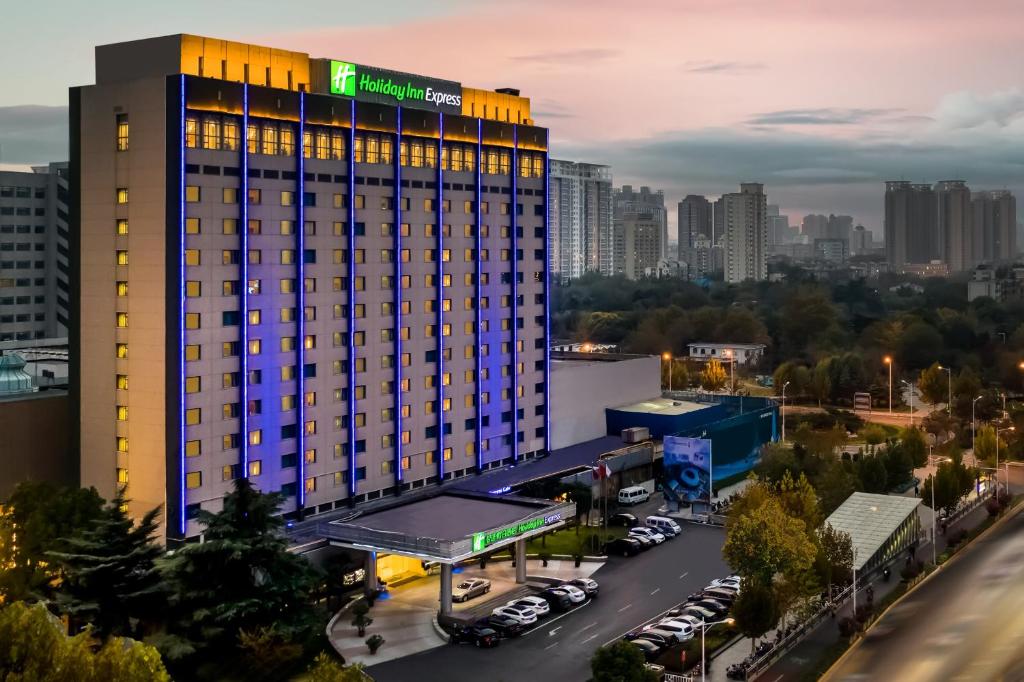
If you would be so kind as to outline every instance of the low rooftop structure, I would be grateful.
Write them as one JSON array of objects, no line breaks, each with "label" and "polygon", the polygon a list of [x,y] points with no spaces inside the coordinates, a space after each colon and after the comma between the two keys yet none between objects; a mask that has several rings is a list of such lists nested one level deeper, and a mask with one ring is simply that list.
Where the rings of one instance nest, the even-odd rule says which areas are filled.
[{"label": "low rooftop structure", "polygon": [[855,492],[824,521],[834,529],[850,534],[854,550],[854,570],[861,571],[874,568],[887,561],[917,540],[920,528],[919,516],[916,511],[921,499],[900,496]]}]

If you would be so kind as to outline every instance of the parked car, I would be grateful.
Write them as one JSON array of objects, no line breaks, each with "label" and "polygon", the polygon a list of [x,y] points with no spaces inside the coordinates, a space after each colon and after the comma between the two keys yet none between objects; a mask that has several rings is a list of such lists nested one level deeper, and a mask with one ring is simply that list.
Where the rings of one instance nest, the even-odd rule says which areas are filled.
[{"label": "parked car", "polygon": [[698,599],[700,600],[688,601],[686,606],[696,606],[704,608],[719,615],[723,615],[727,613],[729,609],[729,606],[713,599]]},{"label": "parked car", "polygon": [[552,587],[544,590],[537,595],[546,600],[552,609],[557,612],[563,612],[569,610],[573,605],[572,599],[570,598],[569,593],[561,589]]},{"label": "parked car", "polygon": [[667,517],[655,516],[648,516],[645,520],[645,526],[663,534],[669,537],[675,537],[681,534],[682,529],[674,520]]},{"label": "parked car", "polygon": [[538,596],[525,596],[508,602],[509,605],[517,605],[526,606],[533,609],[539,616],[544,616],[550,613],[551,609],[549,603],[544,599]]},{"label": "parked car", "polygon": [[712,580],[708,587],[723,587],[732,588],[739,592],[741,580],[739,576],[730,576],[726,578]]},{"label": "parked car", "polygon": [[494,628],[475,625],[462,628],[453,632],[452,637],[456,643],[470,643],[480,648],[489,648],[498,646],[500,639],[499,633]]},{"label": "parked car", "polygon": [[562,584],[559,588],[567,593],[574,604],[578,604],[584,602],[587,597],[586,593],[582,590],[574,586],[567,584]]},{"label": "parked car", "polygon": [[604,551],[606,555],[634,556],[644,549],[639,540],[628,537],[614,539],[605,544]]},{"label": "parked car", "polygon": [[645,502],[650,498],[650,494],[643,486],[631,486],[620,489],[617,496],[618,503],[622,505],[631,505]]},{"label": "parked car", "polygon": [[714,599],[730,606],[735,600],[737,595],[736,592],[728,589],[716,588],[709,588],[692,596],[697,596]]},{"label": "parked car", "polygon": [[701,623],[703,622],[703,618],[692,614],[684,614],[682,609],[673,609],[666,614],[668,620],[676,622],[688,624],[696,630],[701,627]]},{"label": "parked car", "polygon": [[455,602],[464,602],[472,598],[480,595],[487,594],[490,590],[491,584],[489,580],[481,578],[471,578],[461,581],[452,588],[452,600]]},{"label": "parked car", "polygon": [[632,528],[639,525],[639,520],[633,514],[622,512],[621,513],[617,513],[609,517],[608,525],[613,526],[623,526],[627,528]]},{"label": "parked car", "polygon": [[655,644],[662,651],[674,645],[676,642],[675,638],[665,633],[659,633],[651,631],[643,631],[635,637],[633,641],[640,639],[649,641]]},{"label": "parked car", "polygon": [[639,542],[643,550],[649,549],[657,544],[653,539],[645,535],[634,535],[630,534],[628,537],[632,538]]},{"label": "parked car", "polygon": [[[670,646],[678,642],[682,641],[682,633],[679,638],[676,636],[676,632],[670,629],[663,629],[657,624],[653,624],[642,629],[642,635],[656,635],[665,639],[666,643]],[[692,630],[690,635],[692,638]]]},{"label": "parked car", "polygon": [[493,615],[483,620],[482,623],[495,630],[503,637],[515,637],[522,633],[524,629],[524,625],[516,619],[502,615]]},{"label": "parked car", "polygon": [[588,578],[578,578],[567,581],[565,584],[573,586],[585,592],[588,597],[597,597],[599,593],[599,584],[595,580]]},{"label": "parked car", "polygon": [[633,639],[628,641],[640,651],[648,662],[655,660],[661,654],[661,649],[652,642],[646,639]]},{"label": "parked car", "polygon": [[693,605],[688,605],[681,609],[680,615],[688,615],[693,616],[708,623],[717,622],[723,619],[724,617],[704,607]]},{"label": "parked car", "polygon": [[676,640],[680,642],[685,641],[692,638],[694,634],[694,629],[691,624],[670,619],[665,619],[646,627],[644,631],[651,630],[658,630],[671,632]]},{"label": "parked car", "polygon": [[517,620],[523,625],[531,625],[537,622],[537,614],[533,609],[525,606],[515,605],[505,605],[494,609],[491,615],[500,615],[509,617]]},{"label": "parked car", "polygon": [[646,527],[637,527],[629,530],[627,534],[637,537],[646,537],[652,540],[657,544],[665,543],[666,537],[661,533]]}]

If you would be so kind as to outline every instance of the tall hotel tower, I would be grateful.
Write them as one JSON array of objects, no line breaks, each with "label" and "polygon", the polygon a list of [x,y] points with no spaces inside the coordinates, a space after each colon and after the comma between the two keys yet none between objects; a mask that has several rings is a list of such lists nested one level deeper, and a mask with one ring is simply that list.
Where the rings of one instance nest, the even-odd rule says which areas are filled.
[{"label": "tall hotel tower", "polygon": [[533,125],[529,101],[514,90],[484,91],[441,80],[287,51],[188,35],[177,35],[97,47],[95,84],[70,90],[72,237],[79,255],[74,287],[72,336],[82,482],[109,496],[125,484],[133,515],[163,503],[168,542],[197,536],[196,512],[219,509],[235,478],[248,477],[258,489],[283,493],[288,517],[302,518],[532,458],[548,450],[549,357],[548,353],[547,130]]}]

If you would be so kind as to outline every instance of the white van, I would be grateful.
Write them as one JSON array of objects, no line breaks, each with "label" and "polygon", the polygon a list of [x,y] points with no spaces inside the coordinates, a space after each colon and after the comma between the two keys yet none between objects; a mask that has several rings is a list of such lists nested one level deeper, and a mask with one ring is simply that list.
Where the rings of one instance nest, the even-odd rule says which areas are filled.
[{"label": "white van", "polygon": [[618,495],[618,503],[624,505],[631,505],[645,502],[650,498],[650,494],[643,486],[630,486],[619,490]]},{"label": "white van", "polygon": [[668,537],[678,536],[681,532],[681,527],[673,520],[667,517],[655,516],[648,516],[645,521],[645,525],[653,530],[660,532]]}]

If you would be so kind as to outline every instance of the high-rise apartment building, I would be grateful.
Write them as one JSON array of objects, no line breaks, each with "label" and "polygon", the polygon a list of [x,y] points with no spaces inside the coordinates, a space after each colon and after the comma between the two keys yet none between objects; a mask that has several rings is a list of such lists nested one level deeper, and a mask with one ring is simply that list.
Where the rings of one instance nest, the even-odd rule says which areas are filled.
[{"label": "high-rise apartment building", "polygon": [[236,477],[248,477],[260,490],[281,492],[288,515],[300,517],[437,483],[535,456],[548,448],[548,361],[547,130],[533,125],[529,101],[514,90],[485,91],[442,80],[269,48],[183,34],[97,47],[95,84],[70,91],[73,252],[81,259],[74,290],[72,351],[83,481],[108,497],[125,484],[133,515],[164,503],[169,541],[196,536],[198,509],[217,510]]},{"label": "high-rise apartment building", "polygon": [[767,207],[767,215],[766,219],[767,231],[767,236],[769,248],[789,243],[792,241],[793,233],[790,227],[788,216],[781,214],[779,206],[770,203]]},{"label": "high-rise apartment building", "polygon": [[564,280],[577,278],[588,272],[600,272],[607,275],[613,274],[613,247],[612,174],[610,166],[551,159],[549,170],[549,218],[551,266],[553,273]]},{"label": "high-rise apartment building", "polygon": [[766,200],[763,184],[757,183],[743,183],[740,187],[740,192],[723,195],[725,231],[725,282],[736,283],[749,279],[762,280],[767,279],[767,251]]},{"label": "high-rise apartment building", "polygon": [[938,182],[935,187],[935,194],[937,202],[936,213],[939,243],[942,249],[941,259],[946,263],[950,272],[958,272],[973,268],[976,263],[973,251],[971,193],[964,180],[948,180]]},{"label": "high-rise apartment building", "polygon": [[938,235],[936,195],[932,185],[898,181],[887,181],[886,186],[884,220],[884,235],[886,258],[889,265],[925,264],[942,257]]},{"label": "high-rise apartment building", "polygon": [[621,274],[632,280],[644,277],[648,272],[657,270],[661,248],[662,223],[648,215],[633,213],[627,213],[615,219],[615,258],[618,268],[615,274]]},{"label": "high-rise apartment building", "polygon": [[613,219],[620,219],[628,215],[643,219],[656,221],[659,226],[659,258],[667,257],[668,239],[667,212],[665,207],[663,190],[652,191],[648,186],[641,186],[637,192],[629,185],[625,185],[620,189],[613,190]]},{"label": "high-rise apartment building", "polygon": [[705,196],[690,194],[677,204],[677,223],[678,235],[677,240],[678,259],[685,262],[687,250],[693,247],[698,236],[712,238],[713,222],[712,205]]},{"label": "high-rise apartment building", "polygon": [[0,341],[61,337],[68,336],[68,325],[71,265],[69,252],[67,163],[52,163],[47,166],[34,167],[29,171],[0,170]]},{"label": "high-rise apartment building", "polygon": [[1006,190],[973,192],[971,196],[972,226],[972,246],[975,263],[1008,261],[1017,257],[1016,221],[1016,201],[1013,194]]}]

